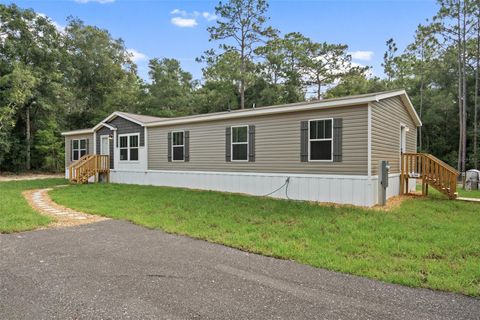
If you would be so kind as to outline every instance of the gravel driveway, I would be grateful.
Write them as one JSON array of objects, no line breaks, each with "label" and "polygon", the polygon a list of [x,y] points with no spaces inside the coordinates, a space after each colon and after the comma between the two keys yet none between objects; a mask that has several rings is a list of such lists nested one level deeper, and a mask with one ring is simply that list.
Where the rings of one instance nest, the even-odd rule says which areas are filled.
[{"label": "gravel driveway", "polygon": [[0,319],[9,319],[353,319],[480,319],[480,300],[453,294],[404,287],[318,269],[291,262],[260,256],[186,237],[171,235],[155,230],[151,230],[122,221],[109,220],[92,224],[68,228],[43,230],[0,236]]}]

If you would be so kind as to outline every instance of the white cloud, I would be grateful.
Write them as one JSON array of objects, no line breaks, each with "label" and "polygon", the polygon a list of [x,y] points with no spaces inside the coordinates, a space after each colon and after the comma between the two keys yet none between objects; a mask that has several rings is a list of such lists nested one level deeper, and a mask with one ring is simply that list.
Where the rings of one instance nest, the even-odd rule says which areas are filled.
[{"label": "white cloud", "polygon": [[198,25],[198,24],[196,20],[197,19],[191,18],[174,17],[171,19],[171,23],[179,27],[194,27]]},{"label": "white cloud", "polygon": [[197,18],[202,17],[207,21],[212,21],[218,18],[216,15],[205,11],[205,12],[194,11],[190,13],[184,10],[176,8],[170,12],[170,14],[176,16],[171,19],[171,23],[177,26],[182,27],[194,27],[198,25]]},{"label": "white cloud", "polygon": [[92,2],[94,2],[102,4],[112,3],[116,0],[75,0],[75,2],[79,3],[84,4]]},{"label": "white cloud", "polygon": [[143,53],[140,52],[132,48],[131,49],[127,49],[127,51],[130,55],[132,59],[132,61],[136,63],[148,59],[148,56]]},{"label": "white cloud", "polygon": [[185,16],[187,15],[187,12],[185,10],[175,9],[171,11],[170,14],[174,15],[178,15]]},{"label": "white cloud", "polygon": [[374,52],[372,51],[355,51],[349,53],[352,57],[352,59],[357,60],[365,61],[369,61],[373,58]]},{"label": "white cloud", "polygon": [[207,12],[203,12],[202,15],[207,21],[212,21],[217,19],[217,16],[214,14]]}]

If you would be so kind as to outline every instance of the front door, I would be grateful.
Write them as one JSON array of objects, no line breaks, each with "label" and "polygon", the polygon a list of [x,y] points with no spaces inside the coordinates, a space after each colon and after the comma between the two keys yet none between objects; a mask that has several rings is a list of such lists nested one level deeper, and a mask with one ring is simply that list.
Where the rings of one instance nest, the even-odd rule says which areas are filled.
[{"label": "front door", "polygon": [[109,155],[110,147],[110,143],[109,136],[101,136],[100,146],[101,146],[100,150],[100,154],[103,155]]}]

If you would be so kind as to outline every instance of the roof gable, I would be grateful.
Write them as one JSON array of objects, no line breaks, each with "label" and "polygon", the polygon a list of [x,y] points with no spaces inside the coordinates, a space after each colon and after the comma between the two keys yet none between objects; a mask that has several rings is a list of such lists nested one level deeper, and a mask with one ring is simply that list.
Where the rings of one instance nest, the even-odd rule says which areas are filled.
[{"label": "roof gable", "polygon": [[141,126],[146,126],[144,125],[151,122],[160,121],[166,118],[164,118],[135,114],[123,112],[115,111],[95,126],[94,126],[92,130],[95,131],[104,126],[110,127],[111,130],[116,130],[112,126],[108,124],[111,121],[117,117],[120,117],[124,119],[137,124]]}]

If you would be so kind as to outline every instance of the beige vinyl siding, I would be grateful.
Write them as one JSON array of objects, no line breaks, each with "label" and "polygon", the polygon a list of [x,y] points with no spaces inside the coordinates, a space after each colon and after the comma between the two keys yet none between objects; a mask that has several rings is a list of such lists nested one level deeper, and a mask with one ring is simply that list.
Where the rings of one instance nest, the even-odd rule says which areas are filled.
[{"label": "beige vinyl siding", "polygon": [[89,139],[88,145],[87,154],[93,154],[94,143],[93,142],[93,134],[80,134],[82,135],[77,135],[65,136],[65,162],[66,168],[72,163],[71,158],[71,140],[80,139]]},{"label": "beige vinyl siding", "polygon": [[[253,116],[239,119],[212,121],[165,127],[148,127],[148,170],[186,170],[209,171],[260,172],[359,175],[367,175],[367,105],[362,105],[310,111],[295,112],[257,117]],[[343,162],[300,162],[300,122],[304,120],[317,119],[322,118],[343,118]],[[255,162],[225,162],[225,133],[226,127],[237,125],[255,125]],[[168,162],[167,145],[167,133],[174,130],[190,130],[190,162]]]},{"label": "beige vinyl siding", "polygon": [[372,157],[372,175],[378,175],[379,160],[388,160],[390,163],[390,173],[399,173],[400,169],[400,137],[401,123],[410,129],[406,134],[406,152],[416,152],[417,146],[417,128],[412,118],[399,97],[393,97],[377,102],[371,103],[372,113],[372,143],[371,147]]}]

